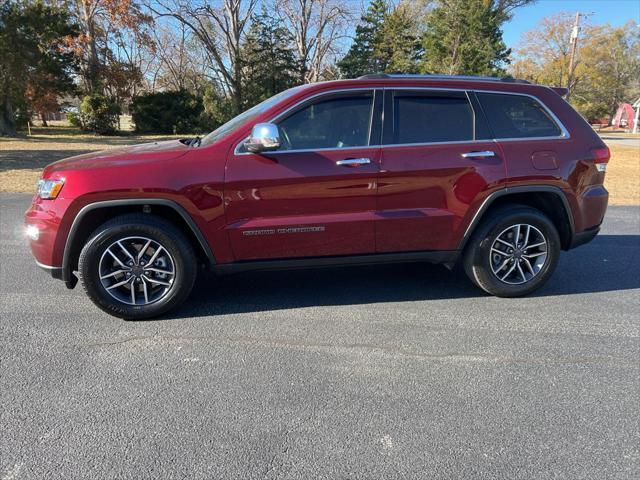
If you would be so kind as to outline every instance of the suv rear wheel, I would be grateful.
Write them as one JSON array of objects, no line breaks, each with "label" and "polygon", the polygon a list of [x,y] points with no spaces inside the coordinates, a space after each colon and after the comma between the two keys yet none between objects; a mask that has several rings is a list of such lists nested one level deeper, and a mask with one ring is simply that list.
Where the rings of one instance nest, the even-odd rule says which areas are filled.
[{"label": "suv rear wheel", "polygon": [[552,274],[557,264],[560,252],[560,240],[557,230],[551,220],[541,212],[533,208],[522,206],[511,206],[500,209],[493,213],[484,221],[471,238],[464,254],[464,268],[470,279],[479,287],[490,294],[502,297],[514,297],[529,294],[542,286]]},{"label": "suv rear wheel", "polygon": [[185,236],[170,223],[161,218],[148,215],[132,214],[115,218],[99,227],[90,237],[79,256],[79,270],[81,282],[87,294],[98,307],[110,314],[127,319],[144,319],[160,315],[182,303],[189,295],[196,277],[196,259],[192,248]]}]

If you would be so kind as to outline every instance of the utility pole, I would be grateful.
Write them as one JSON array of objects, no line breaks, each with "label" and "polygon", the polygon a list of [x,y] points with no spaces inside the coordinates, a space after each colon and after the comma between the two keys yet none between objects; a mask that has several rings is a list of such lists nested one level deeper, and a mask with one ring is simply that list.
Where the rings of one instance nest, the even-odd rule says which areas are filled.
[{"label": "utility pole", "polygon": [[575,61],[575,57],[577,49],[578,36],[579,34],[580,12],[576,12],[575,21],[571,33],[570,42],[571,40],[571,50],[570,55],[568,75],[567,86],[567,93],[566,98],[568,99],[570,95],[572,86],[574,65]]},{"label": "utility pole", "polygon": [[577,50],[577,46],[580,29],[580,21],[581,17],[585,17],[593,14],[591,13],[584,13],[576,12],[575,19],[571,34],[570,40],[571,44],[571,50],[570,55],[568,76],[567,85],[567,91],[566,99],[570,97],[573,80],[573,76],[575,65],[575,58]]}]

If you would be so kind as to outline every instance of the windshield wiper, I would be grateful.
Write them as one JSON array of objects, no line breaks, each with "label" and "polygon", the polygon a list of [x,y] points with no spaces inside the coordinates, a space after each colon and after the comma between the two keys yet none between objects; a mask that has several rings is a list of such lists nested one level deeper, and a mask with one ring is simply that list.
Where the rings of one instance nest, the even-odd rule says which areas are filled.
[{"label": "windshield wiper", "polygon": [[201,138],[202,137],[198,136],[192,139],[188,142],[188,146],[193,147],[199,147],[201,143]]}]

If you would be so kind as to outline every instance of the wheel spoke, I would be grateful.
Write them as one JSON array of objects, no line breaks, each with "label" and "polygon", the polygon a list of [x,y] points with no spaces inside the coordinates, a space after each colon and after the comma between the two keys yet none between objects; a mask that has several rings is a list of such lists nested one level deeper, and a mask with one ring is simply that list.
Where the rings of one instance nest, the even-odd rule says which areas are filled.
[{"label": "wheel spoke", "polygon": [[108,287],[106,287],[106,290],[111,290],[118,287],[126,284],[133,280],[134,277],[131,277],[127,279],[114,284]]},{"label": "wheel spoke", "polygon": [[159,246],[155,251],[153,255],[147,263],[150,265],[152,265],[161,251],[165,249],[161,246]]},{"label": "wheel spoke", "polygon": [[525,258],[535,258],[546,254],[547,253],[545,250],[544,252],[540,252],[533,254],[528,254],[522,256]]},{"label": "wheel spoke", "polygon": [[501,276],[501,280],[504,281],[513,271],[516,267],[516,266],[515,262],[512,266],[502,278]]},{"label": "wheel spoke", "polygon": [[101,281],[102,280],[115,276],[116,276],[119,274],[126,273],[127,271],[131,271],[128,269],[122,269],[118,270],[100,277]]},{"label": "wheel spoke", "polygon": [[147,284],[145,278],[146,277],[142,277],[142,281],[144,297],[145,304],[149,303],[148,297],[148,293]]},{"label": "wheel spoke", "polygon": [[151,283],[157,284],[165,286],[171,286],[171,283],[163,281],[156,279],[154,279],[144,276],[141,278],[145,279]]},{"label": "wheel spoke", "polygon": [[140,250],[137,257],[138,263],[151,243],[151,240],[148,240],[147,242]]},{"label": "wheel spoke", "polygon": [[504,261],[495,271],[496,275],[499,272],[510,262],[511,258],[510,257],[505,260]]},{"label": "wheel spoke", "polygon": [[130,286],[131,294],[131,298],[132,304],[136,305],[135,287],[135,282],[131,282]]},{"label": "wheel spoke", "polygon": [[167,275],[173,275],[173,271],[169,271],[153,267],[147,267],[149,268],[145,268],[145,270],[154,272]]},{"label": "wheel spoke", "polygon": [[105,251],[111,255],[111,256],[121,267],[126,268],[128,267],[109,249],[111,248],[109,248]]},{"label": "wheel spoke", "polygon": [[527,249],[539,247],[545,245],[546,243],[547,242],[543,241],[536,244],[531,245],[525,248]]},{"label": "wheel spoke", "polygon": [[507,242],[499,238],[498,238],[495,240],[511,248],[515,248],[515,246],[514,245]]},{"label": "wheel spoke", "polygon": [[519,224],[515,226],[516,230],[514,241],[514,245],[515,243],[516,247],[519,243],[519,239],[520,235],[521,225]]},{"label": "wheel spoke", "polygon": [[501,250],[495,248],[491,248],[492,252],[494,252],[504,256],[510,256],[509,254]]},{"label": "wheel spoke", "polygon": [[135,262],[135,259],[131,253],[122,245],[121,241],[117,241],[117,243],[124,252],[129,258]]},{"label": "wheel spoke", "polygon": [[528,269],[532,275],[535,275],[535,273],[531,264],[529,260],[528,259],[523,257],[523,260]]},{"label": "wheel spoke", "polygon": [[527,227],[526,230],[525,237],[523,243],[523,249],[526,249],[528,244],[531,227],[531,226],[527,224],[526,227]]},{"label": "wheel spoke", "polygon": [[527,282],[526,277],[521,267],[519,261],[517,264],[516,262],[517,268],[523,280],[523,282]]}]

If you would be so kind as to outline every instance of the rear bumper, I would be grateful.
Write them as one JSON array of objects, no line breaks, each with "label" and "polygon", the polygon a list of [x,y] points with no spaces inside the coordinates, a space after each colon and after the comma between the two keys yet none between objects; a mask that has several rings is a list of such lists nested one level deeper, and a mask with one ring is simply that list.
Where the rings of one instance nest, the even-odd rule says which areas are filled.
[{"label": "rear bumper", "polygon": [[596,237],[600,230],[600,225],[597,226],[579,233],[573,235],[573,239],[569,248],[572,249],[590,242]]},{"label": "rear bumper", "polygon": [[575,248],[591,241],[596,237],[600,230],[608,204],[608,192],[603,185],[595,185],[586,189],[582,195],[578,198],[580,214],[576,223],[577,230],[573,235],[569,249]]}]

